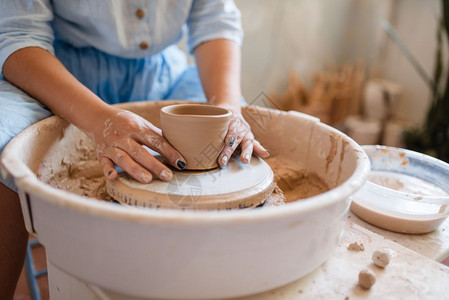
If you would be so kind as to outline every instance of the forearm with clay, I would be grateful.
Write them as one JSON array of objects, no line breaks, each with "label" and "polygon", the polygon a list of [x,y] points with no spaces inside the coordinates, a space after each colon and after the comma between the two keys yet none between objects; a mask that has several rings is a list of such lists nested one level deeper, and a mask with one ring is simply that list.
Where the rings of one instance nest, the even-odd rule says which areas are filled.
[{"label": "forearm with clay", "polygon": [[18,50],[8,57],[3,66],[3,74],[8,81],[20,88],[45,105],[54,113],[60,116],[90,135],[94,140],[97,146],[98,157],[105,176],[113,180],[117,175],[114,164],[118,165],[137,180],[143,183],[147,183],[151,181],[154,175],[162,180],[167,181],[171,179],[172,173],[170,169],[148,153],[141,145],[145,145],[163,155],[172,165],[181,169],[185,166],[185,160],[161,135],[160,130],[146,120],[130,112],[116,108],[107,104],[77,80],[62,64],[58,59],[46,50],[35,47],[29,47]]},{"label": "forearm with clay", "polygon": [[265,158],[269,157],[269,152],[255,139],[250,127],[241,114],[240,100],[241,96],[240,84],[241,60],[240,47],[233,41],[222,39],[218,39],[202,43],[195,48],[195,56],[201,80],[206,97],[211,104],[230,109],[233,113],[227,134],[225,138],[225,146],[218,158],[218,162],[222,166],[227,164],[232,153],[240,146],[241,148],[241,160],[245,163],[249,163],[253,152],[260,157]]}]

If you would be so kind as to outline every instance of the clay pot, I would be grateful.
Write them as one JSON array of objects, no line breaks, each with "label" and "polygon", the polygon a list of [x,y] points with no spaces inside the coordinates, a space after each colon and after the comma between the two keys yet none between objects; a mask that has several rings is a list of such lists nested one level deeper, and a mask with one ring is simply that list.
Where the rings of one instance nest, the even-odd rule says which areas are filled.
[{"label": "clay pot", "polygon": [[162,108],[160,114],[162,134],[174,148],[181,153],[186,160],[186,169],[193,170],[204,170],[218,167],[217,159],[224,146],[224,141],[228,128],[231,116],[231,112],[226,109],[210,105],[196,104],[181,104],[167,106]]}]

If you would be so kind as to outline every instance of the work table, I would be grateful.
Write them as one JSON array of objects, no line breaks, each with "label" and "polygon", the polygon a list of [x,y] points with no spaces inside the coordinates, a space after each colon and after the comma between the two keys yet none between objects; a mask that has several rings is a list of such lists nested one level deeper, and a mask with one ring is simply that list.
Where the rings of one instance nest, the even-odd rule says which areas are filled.
[{"label": "work table", "polygon": [[[449,256],[449,218],[434,232],[422,235],[409,235],[396,233],[380,229],[367,223],[350,212],[343,236],[340,243],[332,256],[316,270],[299,280],[280,288],[260,294],[242,298],[239,300],[268,300],[277,299],[281,300],[304,299],[423,299],[447,299],[449,295],[449,267],[438,262]],[[374,251],[385,248],[393,250],[396,254],[385,269],[381,269],[373,264],[371,257]],[[358,274],[364,267],[372,270],[376,276],[376,282],[369,291],[358,286]],[[364,251],[351,251],[346,248],[351,242],[361,242],[364,246]]]},{"label": "work table", "polygon": [[[439,262],[443,260],[449,256],[449,218],[435,232],[421,235],[408,235],[395,233],[380,229],[367,223],[350,213],[348,217],[343,235],[339,244],[331,257],[313,272],[298,280],[282,287],[260,294],[239,298],[234,300],[267,300],[332,299],[405,299],[410,300],[435,299],[449,299],[449,268]],[[50,263],[48,267],[53,275],[53,284],[60,293],[71,293],[77,299],[132,300],[128,297],[118,296],[82,282],[62,272]],[[384,269],[375,266],[372,261],[373,252],[381,249],[391,249],[394,254],[388,266]],[[376,277],[376,282],[368,291],[358,285],[358,273],[365,268],[372,270]],[[348,249],[348,245],[354,242],[363,243],[364,251],[352,251]]]},{"label": "work table", "polygon": [[352,213],[348,217],[348,221],[354,223],[390,240],[398,243],[405,247],[439,262],[443,261],[449,257],[449,218],[442,223],[436,231],[427,234],[415,235],[397,233],[385,230],[365,222]]}]

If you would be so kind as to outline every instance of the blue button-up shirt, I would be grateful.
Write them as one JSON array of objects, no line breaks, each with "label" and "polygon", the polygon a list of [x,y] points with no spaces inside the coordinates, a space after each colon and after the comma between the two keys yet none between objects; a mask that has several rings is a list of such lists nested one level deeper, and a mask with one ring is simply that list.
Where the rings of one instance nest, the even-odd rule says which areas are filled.
[{"label": "blue button-up shirt", "polygon": [[6,59],[14,52],[21,48],[34,46],[43,48],[53,53],[53,42],[55,38],[77,47],[94,47],[109,54],[125,58],[140,58],[158,53],[166,47],[179,41],[182,36],[182,28],[186,23],[188,31],[188,45],[190,53],[197,46],[204,41],[221,38],[232,40],[240,45],[243,33],[241,28],[240,13],[232,0],[0,0],[0,72]]}]

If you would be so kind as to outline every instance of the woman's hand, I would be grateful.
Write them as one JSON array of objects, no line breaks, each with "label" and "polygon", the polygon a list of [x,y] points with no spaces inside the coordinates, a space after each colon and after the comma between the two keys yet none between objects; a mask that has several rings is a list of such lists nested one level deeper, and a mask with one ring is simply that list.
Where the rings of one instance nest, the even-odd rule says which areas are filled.
[{"label": "woman's hand", "polygon": [[113,164],[120,166],[129,174],[137,180],[143,183],[151,182],[153,175],[165,181],[172,179],[172,173],[169,168],[160,162],[142,147],[145,145],[163,155],[172,165],[182,170],[185,166],[185,160],[161,135],[160,130],[144,119],[132,113],[108,105],[79,82],[62,64],[54,55],[39,47],[26,47],[15,52],[5,61],[3,72],[7,80],[25,91],[30,95],[44,104],[54,113],[60,116],[90,135],[95,140],[99,160],[104,173],[108,178],[113,179],[118,176]]},{"label": "woman's hand", "polygon": [[117,177],[117,172],[114,167],[114,164],[124,169],[127,173],[140,182],[145,183],[151,182],[154,176],[164,181],[169,181],[172,177],[172,173],[170,169],[150,154],[143,146],[144,145],[164,156],[170,164],[180,169],[185,168],[185,159],[162,137],[160,129],[141,117],[131,112],[112,107],[110,107],[106,113],[101,117],[99,123],[91,133],[90,133],[96,143],[98,158],[106,178],[113,179]]},{"label": "woman's hand", "polygon": [[266,158],[269,156],[269,152],[255,139],[250,127],[239,111],[233,110],[231,108],[232,115],[228,131],[225,140],[225,146],[218,158],[218,162],[220,166],[224,166],[228,163],[231,156],[240,145],[241,151],[240,158],[243,163],[248,164],[250,161],[253,153],[262,158]]}]

